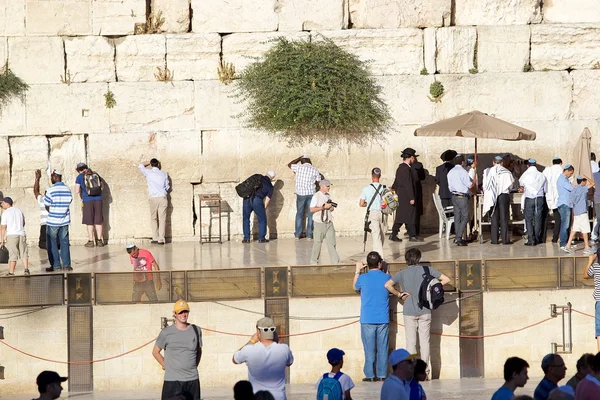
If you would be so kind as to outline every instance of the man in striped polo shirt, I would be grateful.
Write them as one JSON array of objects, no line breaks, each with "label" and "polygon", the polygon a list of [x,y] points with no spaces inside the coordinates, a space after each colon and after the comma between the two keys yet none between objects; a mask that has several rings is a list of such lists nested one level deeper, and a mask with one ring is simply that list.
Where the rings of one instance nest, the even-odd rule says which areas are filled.
[{"label": "man in striped polo shirt", "polygon": [[[51,175],[51,181],[53,185],[47,189],[44,199],[44,205],[48,211],[47,228],[50,249],[52,253],[53,262],[51,266],[45,269],[48,272],[59,271],[63,269],[66,271],[72,271],[70,256],[69,237],[70,211],[70,205],[73,199],[71,191],[62,181],[62,172],[54,170]],[[60,242],[60,252],[58,245]]]},{"label": "man in striped polo shirt", "polygon": [[588,264],[584,271],[583,279],[594,279],[594,286],[593,297],[596,302],[595,305],[595,336],[597,341],[597,345],[600,352],[600,264],[599,266],[600,258],[600,248],[596,254],[590,255],[589,258]]}]

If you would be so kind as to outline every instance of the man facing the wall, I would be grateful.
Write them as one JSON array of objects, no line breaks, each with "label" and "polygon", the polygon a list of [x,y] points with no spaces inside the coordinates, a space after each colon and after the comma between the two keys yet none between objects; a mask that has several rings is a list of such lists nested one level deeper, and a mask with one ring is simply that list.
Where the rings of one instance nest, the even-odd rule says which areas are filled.
[{"label": "man facing the wall", "polygon": [[294,234],[296,239],[300,239],[302,236],[304,215],[307,219],[306,230],[306,238],[312,239],[313,235],[313,219],[310,210],[310,204],[312,197],[316,191],[316,182],[320,180],[321,174],[312,164],[310,159],[306,154],[291,161],[287,166],[296,174],[295,181],[296,205],[295,231]]},{"label": "man facing the wall", "polygon": [[[141,172],[146,178],[148,187],[152,235],[152,239],[151,243],[161,245],[165,245],[165,237],[166,219],[168,204],[167,194],[170,188],[168,174],[161,170],[160,162],[156,158],[152,158],[149,162],[143,162],[137,166]],[[146,168],[150,165],[150,169]]]}]

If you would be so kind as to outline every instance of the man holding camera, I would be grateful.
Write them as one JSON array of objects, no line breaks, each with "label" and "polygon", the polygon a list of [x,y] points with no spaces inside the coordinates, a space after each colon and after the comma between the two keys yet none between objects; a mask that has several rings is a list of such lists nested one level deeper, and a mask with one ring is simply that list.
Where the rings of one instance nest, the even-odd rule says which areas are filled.
[{"label": "man holding camera", "polygon": [[387,375],[388,339],[389,335],[389,294],[385,285],[391,277],[387,272],[387,267],[378,253],[372,250],[367,256],[368,272],[363,274],[364,264],[359,261],[356,265],[355,276],[353,282],[353,288],[361,293],[361,310],[360,314],[361,334],[365,357],[364,371],[365,377],[362,381],[369,382],[383,381]]},{"label": "man holding camera", "polygon": [[365,231],[371,232],[373,244],[373,251],[377,252],[384,260],[383,246],[385,235],[386,226],[384,217],[381,206],[382,202],[381,194],[386,187],[379,182],[381,175],[381,169],[376,167],[372,171],[372,183],[363,188],[359,201],[359,207],[367,207],[367,217],[365,220]]},{"label": "man holding camera", "polygon": [[321,252],[322,242],[326,240],[331,263],[337,265],[340,261],[336,248],[335,230],[333,223],[333,217],[332,213],[337,204],[331,201],[329,194],[331,184],[329,180],[324,179],[319,182],[320,190],[313,195],[310,205],[310,212],[313,213],[313,220],[314,224],[313,235],[314,240],[311,257],[311,264],[318,264]]}]

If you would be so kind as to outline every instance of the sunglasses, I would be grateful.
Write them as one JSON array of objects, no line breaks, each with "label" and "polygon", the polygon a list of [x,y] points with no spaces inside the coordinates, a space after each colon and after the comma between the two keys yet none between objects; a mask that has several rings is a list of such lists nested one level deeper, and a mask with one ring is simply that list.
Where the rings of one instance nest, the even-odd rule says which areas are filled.
[{"label": "sunglasses", "polygon": [[260,330],[264,332],[274,332],[276,328],[274,327],[256,327]]}]

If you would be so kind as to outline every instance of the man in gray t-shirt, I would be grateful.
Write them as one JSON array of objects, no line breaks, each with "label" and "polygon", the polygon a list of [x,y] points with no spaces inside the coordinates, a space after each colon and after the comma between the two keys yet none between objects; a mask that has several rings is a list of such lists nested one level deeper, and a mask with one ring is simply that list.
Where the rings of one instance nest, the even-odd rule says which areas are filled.
[{"label": "man in gray t-shirt", "polygon": [[[420,358],[424,360],[428,365],[426,373],[429,375],[430,371],[429,367],[430,363],[430,344],[431,310],[424,308],[419,308],[418,303],[419,291],[423,280],[424,268],[419,264],[421,260],[421,253],[419,249],[415,248],[411,248],[405,253],[405,258],[408,268],[395,274],[384,286],[393,294],[404,300],[403,311],[406,340],[406,346],[409,353],[413,354],[417,353],[417,333],[419,337],[420,351]],[[439,271],[429,267],[430,274],[439,279],[443,286],[449,283],[450,279]],[[401,293],[394,288],[395,283],[399,285],[402,291],[406,293],[401,298]]]},{"label": "man in gray t-shirt", "polygon": [[[163,400],[182,395],[194,400],[200,400],[200,388],[199,377],[197,369],[202,355],[202,334],[200,328],[187,322],[189,315],[189,304],[183,300],[178,300],[174,306],[174,324],[162,330],[159,335],[152,353],[155,358],[165,371],[164,381],[161,399]],[[165,353],[164,357],[160,354],[163,349]]]}]

